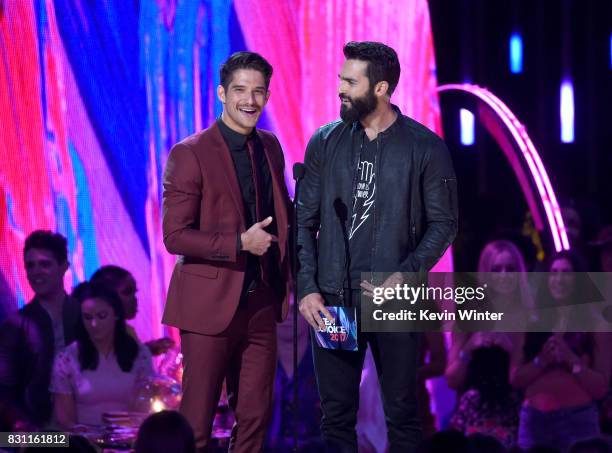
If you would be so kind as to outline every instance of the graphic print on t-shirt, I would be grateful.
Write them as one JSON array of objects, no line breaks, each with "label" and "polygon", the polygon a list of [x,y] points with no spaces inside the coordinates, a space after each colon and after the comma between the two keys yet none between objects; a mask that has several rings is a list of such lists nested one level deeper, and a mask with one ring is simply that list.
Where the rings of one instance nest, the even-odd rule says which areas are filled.
[{"label": "graphic print on t-shirt", "polygon": [[367,222],[370,217],[374,202],[375,188],[375,180],[374,167],[375,153],[368,149],[365,153],[362,152],[358,168],[357,183],[356,189],[353,198],[353,209],[352,222],[349,234],[349,239],[352,239],[355,233]]}]

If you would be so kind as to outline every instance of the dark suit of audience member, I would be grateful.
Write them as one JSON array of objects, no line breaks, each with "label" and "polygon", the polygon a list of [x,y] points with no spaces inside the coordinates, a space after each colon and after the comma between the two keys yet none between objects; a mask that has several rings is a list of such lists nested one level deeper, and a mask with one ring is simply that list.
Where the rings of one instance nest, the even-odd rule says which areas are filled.
[{"label": "dark suit of audience member", "polygon": [[[13,405],[27,420],[41,427],[51,419],[52,405],[49,389],[50,379],[54,356],[56,352],[53,324],[49,314],[35,298],[30,303],[4,321],[0,327],[0,398]],[[62,311],[64,346],[74,341],[79,308],[66,296]]]}]

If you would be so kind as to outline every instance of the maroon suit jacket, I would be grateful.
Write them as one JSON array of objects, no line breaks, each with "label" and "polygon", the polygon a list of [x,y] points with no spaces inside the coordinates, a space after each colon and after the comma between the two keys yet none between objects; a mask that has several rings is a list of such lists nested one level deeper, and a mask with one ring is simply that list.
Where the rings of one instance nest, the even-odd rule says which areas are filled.
[{"label": "maroon suit jacket", "polygon": [[[164,243],[168,252],[179,256],[172,275],[162,322],[187,331],[211,335],[219,333],[228,326],[238,306],[247,260],[246,252],[237,253],[237,234],[246,230],[243,201],[238,180],[230,152],[215,122],[211,127],[184,139],[171,149],[163,176],[163,231]],[[277,224],[280,254],[279,268],[286,285],[285,293],[277,296],[277,321],[285,319],[288,307],[290,268],[288,253],[290,200],[284,180],[284,156],[279,142],[272,133],[258,129],[257,133],[263,145],[272,180],[275,218]]]}]

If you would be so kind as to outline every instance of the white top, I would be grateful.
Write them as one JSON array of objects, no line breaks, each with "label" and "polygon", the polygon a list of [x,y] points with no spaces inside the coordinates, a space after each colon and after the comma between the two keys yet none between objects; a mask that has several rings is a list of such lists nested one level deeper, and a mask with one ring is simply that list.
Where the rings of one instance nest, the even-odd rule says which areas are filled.
[{"label": "white top", "polygon": [[59,312],[55,311],[49,309],[45,303],[40,302],[41,307],[46,310],[52,322],[52,325],[54,337],[54,351],[59,351],[65,347],[65,342],[63,322],[63,315],[61,309]]},{"label": "white top", "polygon": [[113,352],[107,358],[100,354],[97,370],[81,370],[78,358],[78,344],[74,342],[57,354],[54,364],[50,388],[51,393],[70,394],[74,396],[76,404],[76,424],[103,425],[102,414],[106,412],[117,411],[128,411],[133,408],[139,388],[147,378],[153,374],[152,359],[147,347],[139,343],[139,351],[131,370],[127,373],[122,371]]}]

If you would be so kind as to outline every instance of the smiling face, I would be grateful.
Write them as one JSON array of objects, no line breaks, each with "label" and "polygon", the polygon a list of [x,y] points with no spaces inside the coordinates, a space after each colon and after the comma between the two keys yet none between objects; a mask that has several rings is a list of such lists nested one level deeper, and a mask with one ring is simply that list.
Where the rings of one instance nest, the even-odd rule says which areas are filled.
[{"label": "smiling face", "polygon": [[103,343],[112,338],[114,335],[115,324],[117,320],[117,316],[112,307],[106,300],[99,298],[88,298],[83,301],[81,305],[82,321],[89,336],[94,343]]},{"label": "smiling face", "polygon": [[510,295],[515,291],[518,285],[518,273],[520,269],[513,256],[509,251],[503,250],[495,256],[491,264],[491,284],[493,289],[502,295]]},{"label": "smiling face", "polygon": [[344,62],[341,72],[339,76],[340,80],[338,91],[341,102],[340,116],[344,122],[349,123],[361,120],[371,113],[376,109],[378,100],[374,92],[376,87],[370,85],[367,75],[367,62],[353,59],[349,59]]},{"label": "smiling face", "polygon": [[68,263],[59,263],[51,251],[44,249],[31,248],[25,253],[24,262],[28,281],[32,289],[37,297],[47,297],[64,291],[63,279],[68,267]]},{"label": "smiling face", "polygon": [[575,276],[573,273],[574,270],[571,262],[565,258],[554,259],[551,265],[548,280],[548,284],[551,295],[555,301],[564,301],[569,299],[574,289],[575,281]]},{"label": "smiling face", "polygon": [[244,135],[248,135],[256,125],[269,98],[270,93],[266,87],[264,75],[259,71],[252,69],[238,69],[233,72],[230,83],[228,85],[227,90],[221,85],[217,88],[217,93],[220,100],[223,104],[223,109],[222,120],[229,127],[235,131]]}]

